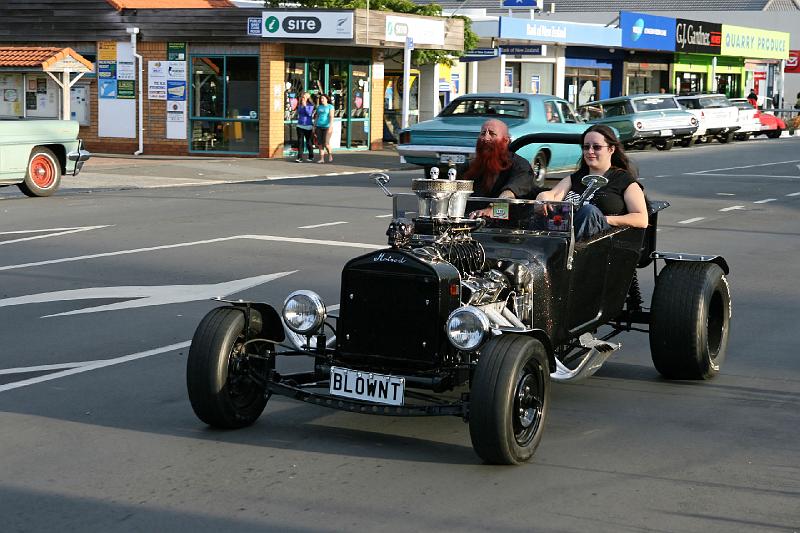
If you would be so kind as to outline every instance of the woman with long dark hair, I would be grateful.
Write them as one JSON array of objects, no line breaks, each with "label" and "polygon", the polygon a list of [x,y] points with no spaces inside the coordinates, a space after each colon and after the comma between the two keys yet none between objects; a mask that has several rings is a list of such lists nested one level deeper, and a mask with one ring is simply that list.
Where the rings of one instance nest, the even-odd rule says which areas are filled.
[{"label": "woman with long dark hair", "polygon": [[[624,151],[623,147],[612,129],[604,125],[593,125],[582,134],[582,155],[578,170],[560,181],[554,188],[536,195],[538,200],[567,201],[576,204],[577,210],[574,219],[578,239],[586,238],[615,226],[624,226],[646,228],[648,224],[648,216],[646,202],[642,186],[637,180],[637,173]],[[578,207],[577,203],[586,188],[581,182],[582,178],[589,174],[602,175],[609,179],[608,184],[594,192],[582,207]]]}]

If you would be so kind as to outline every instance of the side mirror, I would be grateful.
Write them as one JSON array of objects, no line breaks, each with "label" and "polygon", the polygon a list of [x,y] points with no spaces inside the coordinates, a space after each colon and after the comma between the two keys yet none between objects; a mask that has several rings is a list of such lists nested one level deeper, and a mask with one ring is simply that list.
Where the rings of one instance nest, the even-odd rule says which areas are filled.
[{"label": "side mirror", "polygon": [[382,189],[386,196],[393,197],[393,193],[389,191],[386,185],[390,180],[390,178],[387,174],[383,173],[373,173],[369,175],[371,180],[372,180]]}]

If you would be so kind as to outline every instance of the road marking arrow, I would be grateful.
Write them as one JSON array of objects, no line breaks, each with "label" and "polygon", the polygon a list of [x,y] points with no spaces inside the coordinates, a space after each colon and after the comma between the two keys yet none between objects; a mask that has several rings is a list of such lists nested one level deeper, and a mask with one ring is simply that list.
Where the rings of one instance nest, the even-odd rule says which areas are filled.
[{"label": "road marking arrow", "polygon": [[298,272],[294,271],[275,273],[215,284],[188,285],[98,287],[50,292],[3,299],[0,299],[0,307],[4,307],[29,304],[92,299],[125,299],[127,301],[75,310],[67,312],[43,316],[43,318],[129,309],[143,307],[207,300],[217,297],[224,297],[247,289]]},{"label": "road marking arrow", "polygon": [[719,209],[720,212],[724,212],[736,210],[744,210],[746,206],[739,205],[735,205],[737,206],[733,206],[725,208]]}]

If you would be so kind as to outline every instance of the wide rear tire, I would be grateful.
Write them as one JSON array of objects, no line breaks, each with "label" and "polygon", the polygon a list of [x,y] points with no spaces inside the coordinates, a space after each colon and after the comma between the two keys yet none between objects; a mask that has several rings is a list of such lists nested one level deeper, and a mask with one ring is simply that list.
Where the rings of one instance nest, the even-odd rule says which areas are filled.
[{"label": "wide rear tire", "polygon": [[32,151],[30,156],[24,181],[18,184],[19,189],[26,195],[32,197],[46,197],[51,195],[59,188],[62,174],[61,164],[56,156],[50,149],[42,147],[35,147]]},{"label": "wide rear tire", "polygon": [[199,324],[193,337],[187,363],[187,389],[192,408],[200,420],[214,427],[229,429],[245,427],[255,422],[262,412],[267,402],[264,388],[248,377],[248,372],[264,370],[256,367],[267,363],[262,360],[254,360],[245,356],[243,347],[245,318],[242,310],[232,307],[219,307],[209,312]]},{"label": "wide rear tire", "polygon": [[728,282],[722,269],[713,263],[675,261],[666,265],[657,277],[651,305],[651,315],[649,339],[653,363],[660,374],[669,379],[710,379],[717,374],[725,358],[730,329],[731,309],[731,297]]},{"label": "wide rear tire", "polygon": [[519,335],[505,334],[490,340],[481,351],[480,359],[473,377],[470,398],[469,428],[473,447],[480,458],[491,464],[518,464],[530,460],[541,440],[549,406],[550,385],[547,352],[539,340]]}]

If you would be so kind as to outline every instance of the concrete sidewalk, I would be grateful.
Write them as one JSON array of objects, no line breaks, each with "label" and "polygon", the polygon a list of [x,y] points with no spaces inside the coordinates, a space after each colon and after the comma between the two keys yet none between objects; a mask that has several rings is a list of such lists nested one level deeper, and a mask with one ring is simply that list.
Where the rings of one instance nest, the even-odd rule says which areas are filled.
[{"label": "concrete sidewalk", "polygon": [[379,151],[364,151],[334,152],[334,162],[320,164],[313,162],[296,163],[293,158],[268,159],[225,157],[173,157],[141,155],[94,154],[77,177],[66,176],[62,179],[61,190],[117,189],[148,188],[205,185],[254,181],[292,179],[307,177],[358,174],[371,172],[419,168],[400,163],[400,157],[393,148]]}]

